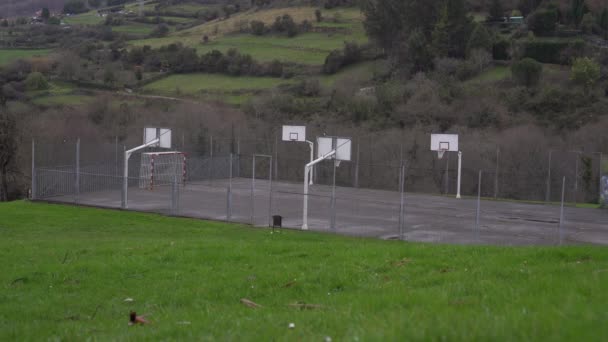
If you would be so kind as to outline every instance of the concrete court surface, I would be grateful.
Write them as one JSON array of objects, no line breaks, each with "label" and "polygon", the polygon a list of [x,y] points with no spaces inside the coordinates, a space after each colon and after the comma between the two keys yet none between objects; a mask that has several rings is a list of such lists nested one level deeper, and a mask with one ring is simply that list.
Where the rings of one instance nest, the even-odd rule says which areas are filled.
[{"label": "concrete court surface", "polygon": [[[499,201],[481,201],[479,234],[475,234],[477,199],[456,199],[452,197],[407,193],[405,199],[404,237],[409,241],[465,244],[472,243],[507,245],[550,245],[559,243],[560,206]],[[336,187],[336,201],[335,232],[340,234],[388,239],[399,237],[400,196],[398,192],[378,190]],[[303,185],[298,183],[273,182],[272,207],[270,211],[269,182],[256,179],[254,201],[251,200],[251,179],[232,179],[231,214],[230,222],[252,223],[261,227],[269,225],[269,215],[282,215],[284,227],[302,228]],[[179,187],[179,210],[176,215],[217,220],[227,220],[227,201],[228,179],[189,183]],[[566,207],[562,235],[564,243],[571,244],[586,243],[608,245],[608,210]],[[172,189],[169,185],[151,190],[129,187],[129,209],[171,214]],[[331,186],[315,185],[310,189],[309,202],[309,226],[310,230],[331,232]],[[121,208],[121,190],[116,190],[86,193],[78,195],[78,204],[102,207]],[[46,198],[52,202],[74,203],[74,195]]]}]

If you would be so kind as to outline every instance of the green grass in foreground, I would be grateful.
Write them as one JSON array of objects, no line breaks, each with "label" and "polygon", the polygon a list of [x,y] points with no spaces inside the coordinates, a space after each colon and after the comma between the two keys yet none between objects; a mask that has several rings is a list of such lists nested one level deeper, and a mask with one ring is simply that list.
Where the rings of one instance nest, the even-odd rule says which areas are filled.
[{"label": "green grass in foreground", "polygon": [[26,59],[31,57],[44,56],[50,53],[51,50],[45,49],[0,49],[0,66],[8,64],[16,60],[21,59]]},{"label": "green grass in foreground", "polygon": [[[608,249],[603,247],[525,248],[475,247],[414,244],[289,231],[272,234],[266,229],[254,229],[228,224],[162,217],[156,215],[18,202],[0,204],[0,285],[0,340],[291,340],[321,341],[327,336],[338,340],[563,340],[598,341],[608,339],[608,290]],[[142,327],[127,327],[127,317],[130,309],[146,315],[153,323]],[[302,310],[288,306],[294,303],[321,304],[319,309]],[[263,306],[257,309],[247,308],[238,301],[244,297]],[[287,329],[293,321],[296,329]]]}]

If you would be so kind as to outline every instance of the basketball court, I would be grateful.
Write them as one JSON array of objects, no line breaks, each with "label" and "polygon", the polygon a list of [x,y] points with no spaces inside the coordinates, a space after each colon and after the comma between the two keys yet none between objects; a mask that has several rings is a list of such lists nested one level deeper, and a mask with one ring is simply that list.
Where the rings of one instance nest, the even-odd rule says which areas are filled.
[{"label": "basketball court", "polygon": [[[548,245],[558,243],[560,206],[494,201],[481,201],[480,226],[479,238],[475,235],[476,199],[457,199],[449,197],[407,193],[405,197],[404,234],[407,241],[450,243],[475,243],[509,245]],[[356,236],[394,239],[399,237],[400,196],[399,192],[336,187],[336,233]],[[270,201],[268,181],[257,180],[254,195],[253,221],[251,205],[251,179],[236,178],[232,180],[232,204],[230,221],[269,227],[269,215],[282,215],[284,228],[302,229],[302,202],[303,198],[301,184],[273,182],[272,205]],[[223,221],[227,220],[227,197],[229,180],[215,180],[211,182],[187,184],[179,189],[179,204],[175,215]],[[564,243],[581,243],[608,244],[608,211],[568,207],[565,212]],[[129,209],[133,210],[171,214],[172,190],[169,185],[150,190],[130,188]],[[309,200],[309,230],[331,232],[331,186],[315,185],[310,187]],[[103,191],[80,194],[78,204],[100,207],[121,208],[121,191]],[[74,196],[62,196],[46,199],[53,202],[74,203]]]}]

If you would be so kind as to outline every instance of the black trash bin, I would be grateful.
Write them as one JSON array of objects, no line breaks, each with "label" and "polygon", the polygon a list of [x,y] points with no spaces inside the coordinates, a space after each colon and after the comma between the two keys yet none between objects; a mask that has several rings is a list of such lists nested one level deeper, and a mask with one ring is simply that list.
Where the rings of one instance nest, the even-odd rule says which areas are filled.
[{"label": "black trash bin", "polygon": [[274,215],[273,217],[272,215],[273,220],[273,224],[272,228],[282,228],[282,216],[278,215]]}]

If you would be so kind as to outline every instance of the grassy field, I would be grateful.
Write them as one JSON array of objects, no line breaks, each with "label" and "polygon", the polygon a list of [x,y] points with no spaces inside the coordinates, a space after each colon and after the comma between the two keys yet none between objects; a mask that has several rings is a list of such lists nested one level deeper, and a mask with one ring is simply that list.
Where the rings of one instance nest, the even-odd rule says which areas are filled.
[{"label": "grassy field", "polygon": [[[565,340],[599,341],[608,339],[607,311],[608,249],[600,247],[530,248],[471,247],[432,245],[349,238],[313,233],[290,231],[272,234],[266,229],[255,229],[234,225],[133,213],[20,202],[0,204],[0,282],[4,288],[0,295],[0,340],[300,340],[321,341],[329,337],[333,340]],[[145,315],[153,323],[140,327],[128,327],[127,322],[131,309]],[[240,299],[247,299],[262,305],[257,309],[242,305]]]},{"label": "grassy field", "polygon": [[[319,27],[347,28],[347,31],[331,32],[314,32],[301,34],[293,38],[275,35],[257,36],[249,34],[238,34],[238,24],[244,22],[247,27],[250,20],[260,20],[269,24],[273,22],[275,17],[284,13],[290,13],[298,23],[304,20],[314,21],[314,7],[294,7],[294,8],[244,12],[233,16],[229,19],[212,21],[186,30],[172,33],[167,37],[135,40],[129,43],[136,46],[148,45],[155,48],[177,42],[196,48],[199,53],[205,53],[215,49],[225,51],[233,47],[244,53],[252,55],[258,61],[270,61],[276,59],[304,64],[315,65],[323,64],[327,55],[334,49],[341,49],[346,41],[354,41],[365,44],[368,40],[363,29],[360,12],[355,9],[341,9],[324,12],[327,20],[321,23],[314,23]],[[209,36],[211,40],[208,44],[201,44],[203,35]]]},{"label": "grassy field", "polygon": [[26,59],[32,57],[49,55],[48,54],[52,51],[47,49],[0,49],[0,66],[8,64],[16,60],[21,59]]},{"label": "grassy field", "polygon": [[[245,95],[272,88],[285,83],[292,83],[296,81],[278,78],[266,77],[235,77],[218,74],[199,74],[185,74],[173,75],[155,82],[149,84],[144,87],[144,91],[154,93],[173,96],[180,95],[185,95],[197,97],[202,96],[208,99],[213,99],[208,95],[215,95],[219,96],[228,95]],[[234,101],[242,102],[242,96],[238,96]]]},{"label": "grassy field", "polygon": [[82,14],[75,15],[68,17],[64,17],[63,20],[66,24],[73,25],[96,25],[101,23],[106,19],[99,16],[96,9]]}]

